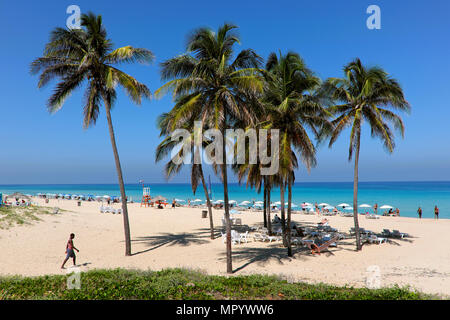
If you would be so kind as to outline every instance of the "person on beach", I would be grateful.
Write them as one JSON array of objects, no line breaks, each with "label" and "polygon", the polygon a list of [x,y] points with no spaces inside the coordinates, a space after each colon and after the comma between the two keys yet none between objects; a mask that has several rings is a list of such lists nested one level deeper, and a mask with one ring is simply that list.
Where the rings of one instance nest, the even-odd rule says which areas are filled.
[{"label": "person on beach", "polygon": [[373,208],[375,213],[376,215],[377,213],[378,206],[377,203],[376,203]]},{"label": "person on beach", "polygon": [[75,247],[73,243],[73,239],[75,238],[75,234],[71,233],[68,241],[66,245],[66,257],[62,264],[61,269],[64,269],[64,266],[66,262],[67,262],[69,258],[73,258],[73,264],[75,267],[76,263],[76,256],[74,251],[75,249],[78,253],[80,251]]},{"label": "person on beach", "polygon": [[423,218],[422,217],[422,209],[419,205],[419,207],[417,211],[418,215],[419,215],[419,219]]},{"label": "person on beach", "polygon": [[400,216],[400,211],[397,207],[396,212],[396,216]]},{"label": "person on beach", "polygon": [[439,217],[439,210],[437,206],[436,205],[434,209],[435,215],[435,219],[438,219]]},{"label": "person on beach", "polygon": [[172,208],[175,208],[176,207],[176,203],[175,199],[173,199],[172,204]]}]

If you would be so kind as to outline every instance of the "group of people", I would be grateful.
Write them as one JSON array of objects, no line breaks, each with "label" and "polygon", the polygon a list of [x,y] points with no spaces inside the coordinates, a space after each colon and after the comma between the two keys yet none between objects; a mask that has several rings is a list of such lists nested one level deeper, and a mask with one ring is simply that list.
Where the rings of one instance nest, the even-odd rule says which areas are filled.
[{"label": "group of people", "polygon": [[[435,219],[439,219],[439,209],[436,204],[434,209]],[[421,207],[419,206],[418,210],[417,211],[419,218],[420,220],[422,217],[422,215],[423,211]]]}]

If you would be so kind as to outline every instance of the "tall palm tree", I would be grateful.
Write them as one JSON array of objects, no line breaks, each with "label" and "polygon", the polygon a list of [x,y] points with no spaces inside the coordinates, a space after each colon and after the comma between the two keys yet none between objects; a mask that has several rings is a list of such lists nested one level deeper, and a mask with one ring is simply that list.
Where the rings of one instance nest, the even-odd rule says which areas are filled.
[{"label": "tall palm tree", "polygon": [[99,113],[102,102],[105,109],[118,178],[122,201],[123,218],[125,237],[125,252],[127,256],[131,255],[130,227],[128,218],[127,203],[121,166],[116,144],[111,115],[111,110],[116,99],[116,86],[121,86],[129,96],[134,103],[140,104],[143,97],[149,98],[151,94],[148,88],[131,76],[114,66],[123,63],[132,63],[136,62],[145,63],[153,61],[153,54],[147,49],[137,48],[126,46],[113,50],[113,44],[107,37],[107,33],[102,23],[102,17],[91,13],[81,15],[81,29],[71,29],[56,28],[51,32],[50,40],[46,45],[43,56],[33,61],[31,65],[32,74],[40,74],[38,85],[39,89],[57,77],[60,81],[48,101],[48,111],[53,113],[59,110],[63,105],[67,97],[76,89],[86,83],[84,110],[84,120],[83,125],[85,129],[95,124]]},{"label": "tall palm tree", "polygon": [[[265,77],[266,81],[265,91],[263,100],[268,114],[268,123],[266,128],[276,128],[280,130],[280,146],[279,157],[280,163],[278,175],[278,180],[280,188],[282,229],[283,233],[283,241],[288,249],[288,255],[292,256],[290,237],[291,206],[292,198],[292,185],[295,179],[294,171],[298,166],[297,152],[308,171],[316,164],[316,149],[308,133],[309,129],[318,139],[320,131],[329,125],[327,119],[329,114],[324,107],[324,99],[321,94],[320,88],[321,82],[305,64],[302,58],[296,52],[288,52],[287,54],[278,56],[274,53],[270,54],[267,61]],[[288,193],[287,224],[285,212],[285,190],[287,186]]]},{"label": "tall palm tree", "polygon": [[361,250],[357,209],[358,183],[358,169],[361,138],[361,130],[364,119],[370,125],[372,137],[380,138],[388,152],[392,153],[395,147],[394,136],[391,126],[398,130],[404,137],[404,125],[401,117],[392,110],[409,112],[411,106],[405,99],[401,86],[396,80],[392,78],[382,69],[378,67],[365,67],[358,58],[344,66],[344,78],[329,78],[324,85],[325,89],[338,104],[331,107],[330,111],[337,117],[333,122],[334,126],[329,143],[330,148],[345,128],[351,127],[349,153],[349,162],[355,155],[354,170],[354,191],[353,198],[354,220],[356,235],[356,249]]},{"label": "tall palm tree", "polygon": [[[190,150],[191,162],[191,181],[193,193],[195,194],[200,179],[205,195],[209,215],[210,229],[210,238],[214,240],[214,225],[213,221],[211,200],[207,188],[204,176],[202,164],[193,162],[195,156],[199,157],[200,150],[195,146],[194,127],[195,118],[185,121],[182,128],[192,133],[188,140],[183,140],[183,144],[186,144],[187,149]],[[156,155],[156,162],[160,161],[166,157],[169,153],[179,146],[179,141],[172,141],[171,134],[177,129],[182,129],[175,127],[174,118],[178,107],[183,104],[183,99],[179,99],[181,103],[177,103],[171,112],[162,114],[158,120],[158,126],[160,130],[160,136],[164,137],[163,141],[157,146]],[[184,162],[175,163],[171,158],[165,167],[166,177],[169,178],[180,171],[183,166]],[[190,155],[183,154],[184,147],[181,147],[176,156],[182,159]],[[202,146],[207,145],[202,142]]]},{"label": "tall palm tree", "polygon": [[[169,81],[154,94],[160,94],[172,90],[175,97],[185,96],[187,100],[176,116],[178,121],[182,122],[189,114],[198,110],[197,106],[201,106],[201,111],[197,114],[206,127],[218,129],[225,137],[225,130],[232,124],[235,119],[246,119],[251,122],[253,118],[253,104],[249,103],[257,93],[262,91],[263,83],[259,76],[259,71],[257,67],[261,64],[261,59],[252,49],[242,50],[233,60],[233,46],[240,41],[235,31],[236,26],[225,24],[215,32],[208,28],[201,28],[194,31],[188,38],[187,53],[168,60],[162,63],[161,79]],[[224,198],[227,242],[226,246],[227,266],[227,272],[232,274],[231,239],[231,227],[229,215],[228,185],[225,142],[223,144],[221,169],[224,188]]]}]

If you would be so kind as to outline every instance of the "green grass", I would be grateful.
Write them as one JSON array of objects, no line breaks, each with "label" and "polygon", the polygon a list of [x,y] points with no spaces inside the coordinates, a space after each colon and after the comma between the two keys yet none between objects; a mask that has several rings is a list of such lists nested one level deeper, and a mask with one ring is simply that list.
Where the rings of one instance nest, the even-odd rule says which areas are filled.
[{"label": "green grass", "polygon": [[273,276],[256,275],[227,277],[206,275],[200,272],[181,269],[169,269],[161,271],[139,271],[119,269],[112,270],[94,270],[81,274],[81,290],[74,289],[70,290],[66,289],[67,275],[62,275],[35,277],[6,277],[0,278],[0,299],[61,299],[65,300],[78,299],[221,299],[293,299],[346,300],[350,299],[363,300],[403,300],[438,299],[438,297],[428,295],[406,288],[395,287],[372,290],[363,288],[339,287],[321,284],[317,285],[302,283],[291,283]]},{"label": "green grass", "polygon": [[11,227],[18,225],[32,224],[34,222],[40,221],[39,215],[49,214],[53,214],[52,211],[54,209],[36,206],[22,207],[5,207],[3,205],[0,209],[0,229],[8,229]]}]

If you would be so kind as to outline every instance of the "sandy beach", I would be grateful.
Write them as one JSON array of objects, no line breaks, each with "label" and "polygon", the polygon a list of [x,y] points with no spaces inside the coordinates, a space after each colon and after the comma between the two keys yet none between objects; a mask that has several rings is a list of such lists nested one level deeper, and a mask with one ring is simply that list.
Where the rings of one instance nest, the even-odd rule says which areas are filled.
[{"label": "sandy beach", "polygon": [[[200,208],[167,208],[162,210],[140,207],[139,203],[129,204],[129,214],[132,238],[132,257],[124,257],[123,216],[99,212],[100,203],[94,202],[83,202],[79,208],[74,200],[52,200],[46,205],[43,199],[33,199],[40,205],[65,209],[62,213],[55,215],[41,215],[42,221],[0,230],[0,274],[29,276],[67,273],[59,268],[65,256],[65,245],[70,233],[76,233],[75,246],[81,251],[77,256],[77,263],[83,271],[99,268],[126,268],[159,270],[165,268],[181,267],[204,271],[210,274],[226,275],[225,248],[219,232],[223,210],[213,210],[214,221],[219,237],[214,240],[209,239],[209,219],[202,219]],[[312,256],[306,248],[294,247],[294,258],[287,258],[286,249],[278,242],[253,242],[233,245],[233,267],[236,275],[257,273],[281,275],[291,281],[322,282],[331,284],[365,287],[368,266],[379,266],[382,286],[407,285],[427,293],[450,295],[450,257],[448,233],[450,220],[419,219],[402,217],[382,217],[377,220],[367,219],[361,215],[360,226],[378,233],[385,229],[397,229],[410,235],[408,239],[392,239],[389,243],[364,245],[362,252],[356,252],[352,240],[341,240],[336,247],[323,254]],[[347,233],[353,225],[353,218],[333,216],[329,218],[330,226]],[[240,215],[243,224],[250,226],[262,225],[262,213],[246,212]],[[301,226],[315,225],[322,219],[315,215],[294,214],[292,219]],[[68,261],[67,266],[71,266],[72,262]]]}]

